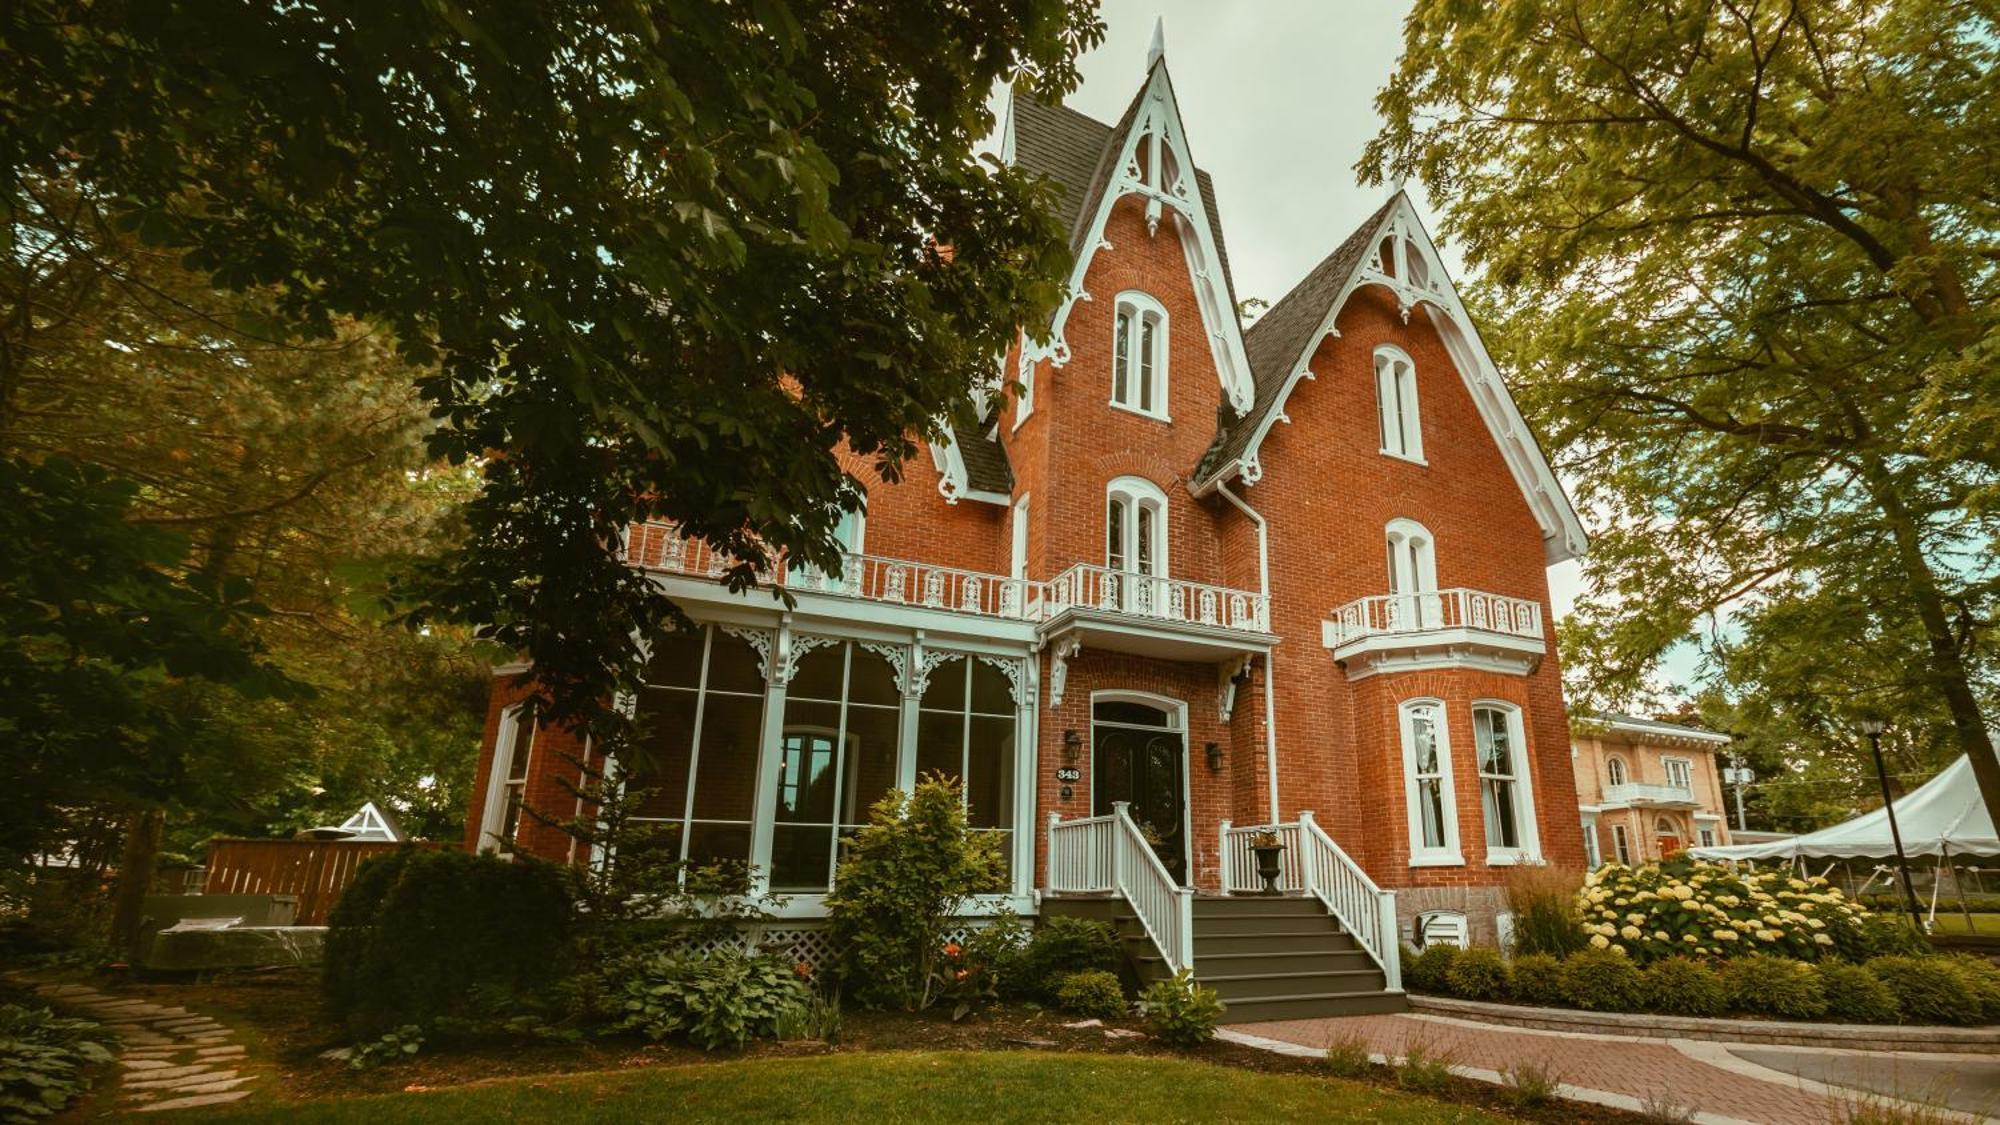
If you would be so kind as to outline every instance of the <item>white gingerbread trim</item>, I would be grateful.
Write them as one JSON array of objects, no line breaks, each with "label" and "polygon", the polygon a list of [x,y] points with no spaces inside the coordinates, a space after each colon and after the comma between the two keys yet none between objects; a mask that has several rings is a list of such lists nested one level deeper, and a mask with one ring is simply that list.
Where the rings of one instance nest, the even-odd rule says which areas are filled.
[{"label": "white gingerbread trim", "polygon": [[721,631],[744,641],[752,646],[758,653],[760,675],[769,683],[773,682],[773,673],[780,670],[779,665],[773,661],[773,650],[778,638],[774,630],[753,628],[733,624],[723,623],[716,625]]},{"label": "white gingerbread trim", "polygon": [[1027,702],[1026,661],[1020,658],[1000,657],[982,653],[974,655],[976,659],[994,667],[1007,677],[1010,683],[1010,697],[1018,708]]},{"label": "white gingerbread trim", "polygon": [[1069,634],[1056,641],[1051,649],[1051,668],[1049,680],[1049,703],[1052,710],[1061,705],[1066,685],[1068,662],[1082,650],[1082,638],[1075,634]]}]

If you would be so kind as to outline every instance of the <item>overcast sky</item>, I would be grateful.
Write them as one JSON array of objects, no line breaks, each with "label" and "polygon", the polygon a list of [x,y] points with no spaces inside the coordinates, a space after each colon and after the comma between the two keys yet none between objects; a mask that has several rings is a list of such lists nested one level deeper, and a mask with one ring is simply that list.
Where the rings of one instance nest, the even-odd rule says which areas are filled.
[{"label": "overcast sky", "polygon": [[[1238,296],[1275,301],[1376,209],[1393,189],[1360,185],[1353,168],[1380,124],[1372,101],[1400,57],[1402,21],[1410,5],[1402,0],[1102,0],[1106,40],[1080,61],[1083,83],[1067,104],[1104,122],[1116,122],[1142,81],[1156,19],[1164,19],[1166,55],[1194,159],[1213,176]],[[1567,562],[1549,571],[1556,615],[1567,615],[1580,585],[1578,564]],[[1437,239],[1435,213],[1418,184],[1408,188]],[[1463,266],[1450,244],[1440,244],[1447,266],[1458,276]]]}]

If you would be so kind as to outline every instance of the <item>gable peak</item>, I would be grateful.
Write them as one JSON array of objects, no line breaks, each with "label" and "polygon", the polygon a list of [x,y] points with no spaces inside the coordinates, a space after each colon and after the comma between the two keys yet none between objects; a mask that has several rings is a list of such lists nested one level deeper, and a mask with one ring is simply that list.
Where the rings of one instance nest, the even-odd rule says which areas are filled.
[{"label": "gable peak", "polygon": [[1164,16],[1156,17],[1156,21],[1146,63],[1148,71],[1164,58]]}]

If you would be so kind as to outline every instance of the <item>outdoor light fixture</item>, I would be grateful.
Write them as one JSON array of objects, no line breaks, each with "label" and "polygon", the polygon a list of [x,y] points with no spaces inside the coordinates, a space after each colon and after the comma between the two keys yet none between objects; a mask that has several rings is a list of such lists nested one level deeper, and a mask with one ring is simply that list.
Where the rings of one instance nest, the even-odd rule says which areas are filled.
[{"label": "outdoor light fixture", "polygon": [[1913,887],[1894,809],[1888,777],[1880,748],[1880,738],[1887,728],[1886,722],[1878,717],[1868,716],[1859,721],[1859,728],[1869,741],[1884,802],[1884,809],[1891,835],[1901,881],[1914,928],[1919,935],[1926,933],[1922,920],[1922,911]]},{"label": "outdoor light fixture", "polygon": [[1224,757],[1223,751],[1217,742],[1210,741],[1205,743],[1205,749],[1207,766],[1212,772],[1219,771],[1222,765]]},{"label": "outdoor light fixture", "polygon": [[1066,763],[1073,763],[1077,760],[1082,743],[1082,739],[1079,733],[1073,728],[1065,728],[1063,735],[1064,759]]}]

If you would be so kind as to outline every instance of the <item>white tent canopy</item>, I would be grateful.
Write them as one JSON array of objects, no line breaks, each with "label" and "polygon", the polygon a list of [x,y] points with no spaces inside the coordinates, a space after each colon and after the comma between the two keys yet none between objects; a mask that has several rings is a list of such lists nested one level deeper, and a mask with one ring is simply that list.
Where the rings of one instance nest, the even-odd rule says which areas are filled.
[{"label": "white tent canopy", "polygon": [[[1947,857],[2000,855],[2000,844],[1990,815],[1983,802],[1968,757],[1962,756],[1949,767],[1893,804],[1905,855]],[[1879,809],[1826,829],[1773,842],[1689,849],[1699,859],[1722,860],[1865,857],[1887,857],[1895,854],[1885,810]]]}]

